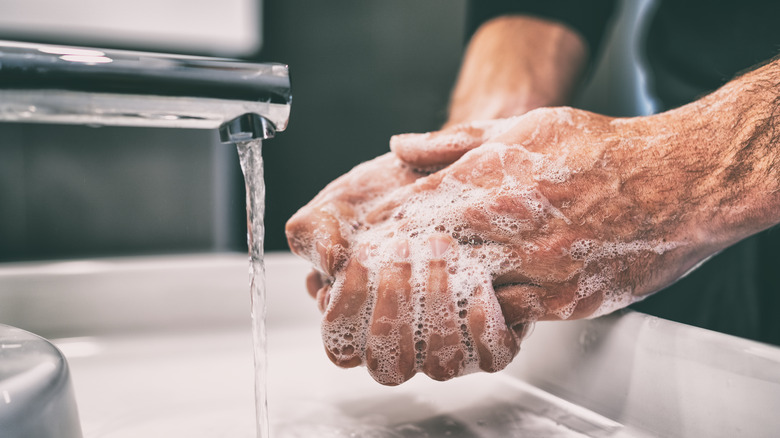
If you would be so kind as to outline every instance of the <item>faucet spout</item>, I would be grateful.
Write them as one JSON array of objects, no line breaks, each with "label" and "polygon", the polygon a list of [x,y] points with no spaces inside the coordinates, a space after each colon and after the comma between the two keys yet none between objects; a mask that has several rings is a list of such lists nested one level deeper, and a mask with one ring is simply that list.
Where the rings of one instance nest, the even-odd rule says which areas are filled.
[{"label": "faucet spout", "polygon": [[274,137],[276,132],[276,128],[268,119],[255,114],[245,114],[221,125],[219,129],[220,139],[221,143],[237,143],[257,139],[268,139]]},{"label": "faucet spout", "polygon": [[291,96],[288,66],[280,64],[258,64],[225,59],[23,43],[0,41],[0,121],[62,123],[94,125],[131,126],[219,129],[223,141],[268,137],[286,128],[290,112]]}]

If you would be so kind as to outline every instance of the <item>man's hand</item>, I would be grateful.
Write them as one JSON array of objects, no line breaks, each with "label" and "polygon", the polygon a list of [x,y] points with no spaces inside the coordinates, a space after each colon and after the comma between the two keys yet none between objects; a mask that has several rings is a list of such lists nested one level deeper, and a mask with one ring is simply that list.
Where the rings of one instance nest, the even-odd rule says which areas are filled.
[{"label": "man's hand", "polygon": [[[400,384],[420,370],[440,381],[475,370],[495,371],[504,368],[517,352],[523,331],[536,320],[586,317],[621,307],[677,278],[705,255],[687,234],[687,222],[679,222],[671,203],[645,197],[645,187],[654,181],[635,175],[648,148],[666,147],[665,140],[647,137],[621,141],[633,128],[624,122],[572,109],[538,110],[503,124],[493,138],[473,135],[485,140],[449,166],[434,174],[390,187],[388,181],[376,186],[386,190],[369,190],[370,208],[341,192],[335,199],[352,199],[347,208],[331,199],[332,186],[295,217],[288,229],[294,251],[310,255],[331,278],[322,284],[317,297],[324,312],[323,337],[329,357],[342,367],[364,364],[379,383]],[[323,256],[322,244],[299,236],[319,235],[340,248],[338,257]],[[364,174],[360,167],[333,185],[360,192],[357,175]],[[658,176],[669,187],[679,184]]]},{"label": "man's hand", "polygon": [[314,298],[319,293],[321,301],[334,273],[342,269],[348,258],[353,234],[364,228],[366,211],[390,192],[400,187],[411,183],[423,175],[400,162],[393,154],[386,154],[358,166],[332,182],[304,207],[299,210],[287,223],[286,228],[289,246],[293,252],[311,262],[316,268],[307,279],[307,289]]},{"label": "man's hand", "polygon": [[[310,279],[324,313],[323,338],[329,358],[343,367],[364,364],[379,383],[399,384],[421,371],[440,381],[475,370],[495,371],[505,367],[517,352],[522,335],[533,321],[595,316],[622,307],[673,282],[711,254],[780,221],[780,164],[778,115],[780,111],[780,64],[774,62],[733,82],[697,102],[663,114],[629,119],[615,119],[569,108],[541,109],[513,119],[450,127],[440,133],[398,136],[391,142],[398,156],[409,164],[406,168],[391,154],[361,166],[335,182],[290,221],[287,231],[292,250],[319,265],[321,275]],[[426,177],[409,169],[444,167]]]},{"label": "man's hand", "polygon": [[437,229],[457,240],[460,253],[451,261],[456,271],[483,272],[498,297],[508,326],[524,326],[537,320],[572,319],[603,314],[625,306],[647,294],[668,285],[717,249],[709,242],[712,235],[698,222],[707,216],[707,204],[694,187],[714,186],[706,169],[690,172],[700,159],[676,151],[690,149],[690,143],[710,140],[668,130],[669,117],[616,119],[568,108],[534,110],[527,115],[495,124],[513,124],[485,142],[467,147],[443,147],[443,158],[435,161],[437,148],[417,146],[427,138],[454,138],[464,127],[451,127],[440,133],[398,136],[391,142],[397,155],[413,166],[434,161],[443,166],[456,149],[462,155],[444,169],[392,194],[372,215],[385,220],[381,226],[398,231],[410,229],[418,234]]},{"label": "man's hand", "polygon": [[[455,125],[436,133],[400,135],[391,140],[392,150],[411,167],[449,166],[431,178],[475,184],[488,192],[478,194],[487,204],[468,207],[453,215],[463,218],[480,242],[500,243],[505,254],[522,254],[517,245],[535,249],[513,267],[505,255],[501,260],[510,269],[492,271],[493,284],[509,326],[539,319],[566,319],[602,314],[624,306],[675,281],[710,255],[780,221],[780,151],[780,61],[776,61],[737,79],[711,95],[686,106],[656,116],[627,119],[614,119],[568,108],[542,109],[511,120],[484,121],[475,124],[498,133],[484,142],[474,132],[474,124]],[[525,210],[525,229],[512,220]],[[498,186],[522,188],[518,190],[497,190]],[[387,206],[402,206],[405,202],[396,200]],[[439,196],[426,195],[426,202]]]}]

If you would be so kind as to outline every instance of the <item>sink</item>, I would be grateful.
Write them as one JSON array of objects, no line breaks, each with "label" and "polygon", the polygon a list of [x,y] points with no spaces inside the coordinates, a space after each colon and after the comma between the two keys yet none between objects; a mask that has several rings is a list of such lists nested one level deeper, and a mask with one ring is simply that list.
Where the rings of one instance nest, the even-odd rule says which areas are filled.
[{"label": "sink", "polygon": [[[780,404],[780,348],[703,330],[628,311],[586,321],[539,323],[513,363],[501,373],[470,375],[447,382],[436,382],[420,374],[399,387],[384,387],[374,382],[363,368],[344,370],[331,365],[320,343],[319,313],[303,287],[307,264],[287,253],[270,253],[266,257],[268,292],[268,392],[271,434],[275,437],[525,437],[774,436],[780,427],[775,410]],[[0,266],[0,320],[49,338],[69,362],[84,437],[254,437],[254,394],[246,255],[238,254],[203,254],[197,255],[7,264]]]},{"label": "sink", "polygon": [[24,330],[0,324],[0,436],[7,438],[22,438],[26,437],[47,438],[61,437],[68,438],[77,438],[82,437],[75,397],[66,360],[58,349],[48,341]]}]

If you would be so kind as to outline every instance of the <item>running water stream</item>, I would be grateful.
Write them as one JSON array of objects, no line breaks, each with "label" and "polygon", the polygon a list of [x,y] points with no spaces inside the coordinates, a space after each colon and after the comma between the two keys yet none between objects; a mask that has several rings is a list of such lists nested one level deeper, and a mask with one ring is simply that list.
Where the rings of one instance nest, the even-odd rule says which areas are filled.
[{"label": "running water stream", "polygon": [[265,270],[263,258],[265,194],[261,139],[236,144],[245,181],[246,190],[247,224],[248,229],[247,236],[250,260],[249,272],[250,278],[250,291],[254,349],[255,375],[256,429],[258,438],[269,438],[269,432],[266,382],[267,368],[266,351],[267,353],[265,319],[266,311]]}]

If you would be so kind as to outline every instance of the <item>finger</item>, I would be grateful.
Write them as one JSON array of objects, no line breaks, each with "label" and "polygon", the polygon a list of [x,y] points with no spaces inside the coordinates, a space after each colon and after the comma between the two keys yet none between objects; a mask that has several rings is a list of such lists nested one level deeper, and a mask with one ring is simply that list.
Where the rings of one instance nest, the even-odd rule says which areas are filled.
[{"label": "finger", "polygon": [[365,219],[365,223],[373,225],[388,220],[397,208],[402,205],[403,202],[400,196],[399,197],[390,199],[385,201],[366,214]]},{"label": "finger", "polygon": [[327,209],[305,207],[298,212],[287,222],[285,230],[289,246],[294,253],[308,260],[320,268],[326,274],[331,276],[338,271],[346,260],[347,252],[349,245],[341,230],[342,223],[352,217],[353,213],[351,207],[340,203],[332,203]]},{"label": "finger", "polygon": [[316,299],[319,311],[323,313],[325,312],[330,302],[331,296],[331,285],[326,285],[317,291],[315,299]]},{"label": "finger", "polygon": [[601,306],[604,301],[604,291],[597,291],[585,297],[578,299],[574,309],[568,319],[574,320],[577,319],[586,318],[594,314]]},{"label": "finger", "polygon": [[327,274],[331,275],[340,269],[345,261],[351,238],[350,234],[361,227],[365,218],[357,216],[356,212],[377,199],[382,199],[385,194],[398,188],[412,183],[422,175],[406,166],[392,153],[388,153],[373,160],[363,163],[329,184],[311,201],[291,218],[286,225],[286,232],[289,246],[293,252],[307,259],[320,268]]},{"label": "finger", "polygon": [[368,299],[370,295],[368,284],[368,270],[355,259],[350,259],[341,275],[330,289],[330,299],[326,309],[322,325],[323,342],[328,356],[336,365],[347,368],[359,365],[363,362],[363,353],[365,349],[365,335],[368,322]]},{"label": "finger", "polygon": [[402,134],[391,137],[390,147],[394,154],[411,167],[419,169],[434,169],[449,165],[457,160],[467,152],[510,131],[517,123],[520,117],[478,121],[451,126],[439,131],[419,134]]},{"label": "finger", "polygon": [[594,294],[598,297],[582,297],[578,295],[579,287],[578,283],[579,275],[567,282],[551,284],[512,284],[496,286],[496,295],[507,323],[516,332],[524,327],[521,325],[541,320],[568,320],[590,315],[601,303],[600,294]]},{"label": "finger", "polygon": [[324,287],[326,283],[325,279],[323,277],[322,273],[314,269],[306,276],[306,287],[309,294],[316,299],[318,291]]},{"label": "finger", "polygon": [[521,339],[528,324],[532,323],[540,319],[547,312],[541,302],[541,299],[545,292],[544,289],[537,285],[525,284],[506,284],[508,285],[495,286],[495,293],[507,326]]},{"label": "finger", "polygon": [[440,185],[445,176],[440,173],[435,173],[418,179],[415,183],[398,189],[378,203],[373,208],[367,212],[364,219],[366,224],[376,224],[392,218],[396,220],[403,220],[407,213],[402,206],[408,202],[409,198],[420,192],[426,192],[434,190]]},{"label": "finger", "polygon": [[578,299],[578,282],[579,276],[567,282],[543,287],[544,293],[541,297],[540,301],[545,310],[545,314],[540,317],[540,320],[566,320],[570,319],[577,305]]},{"label": "finger", "polygon": [[487,292],[484,287],[479,286],[470,299],[467,308],[462,309],[460,313],[467,317],[472,341],[478,355],[480,369],[487,372],[494,372],[504,369],[511,361],[519,350],[519,336],[515,337],[509,329],[502,314],[501,309],[491,290]]},{"label": "finger", "polygon": [[465,359],[462,330],[457,321],[458,313],[450,291],[448,282],[447,263],[443,258],[450,249],[452,242],[448,236],[436,235],[430,238],[429,242],[432,258],[428,263],[429,274],[427,284],[424,315],[426,325],[430,326],[428,338],[420,347],[424,350],[424,355],[422,369],[427,375],[436,380],[448,380],[461,374],[463,370]]},{"label": "finger", "polygon": [[390,148],[396,156],[413,168],[428,169],[446,166],[455,161],[468,151],[477,147],[485,141],[488,131],[485,123],[481,126],[475,123],[458,125],[439,131],[427,133],[415,133],[395,135],[390,139]]},{"label": "finger", "polygon": [[386,385],[397,385],[411,378],[415,373],[415,354],[412,333],[412,319],[414,312],[410,282],[412,271],[410,262],[405,260],[409,253],[408,242],[402,241],[396,246],[394,255],[399,261],[393,262],[380,272],[376,297],[366,349],[366,364],[369,372],[375,380]]},{"label": "finger", "polygon": [[320,206],[335,202],[340,202],[350,205],[362,204],[378,195],[413,182],[422,175],[405,166],[393,153],[389,152],[373,159],[360,164],[328,184],[310,201],[309,206]]}]

